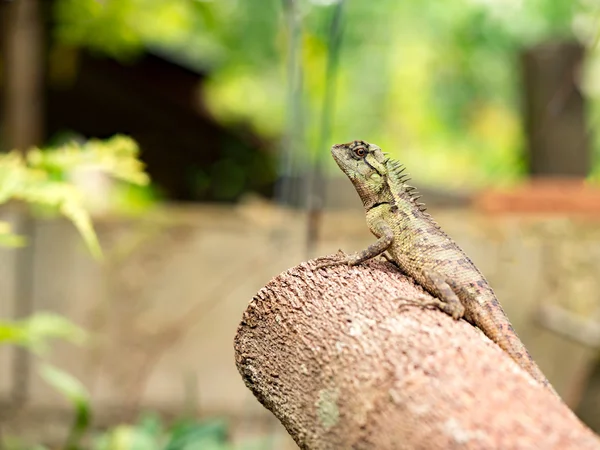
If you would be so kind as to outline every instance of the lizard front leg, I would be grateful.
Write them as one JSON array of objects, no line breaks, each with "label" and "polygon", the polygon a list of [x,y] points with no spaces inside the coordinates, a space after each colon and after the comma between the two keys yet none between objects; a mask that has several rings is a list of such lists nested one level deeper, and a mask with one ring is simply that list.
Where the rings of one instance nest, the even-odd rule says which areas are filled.
[{"label": "lizard front leg", "polygon": [[394,236],[393,231],[389,225],[383,220],[379,220],[373,227],[374,232],[379,236],[379,239],[374,243],[368,246],[365,250],[348,255],[346,257],[339,260],[321,263],[316,266],[316,269],[327,267],[342,265],[354,266],[382,254],[390,247],[393,242]]}]

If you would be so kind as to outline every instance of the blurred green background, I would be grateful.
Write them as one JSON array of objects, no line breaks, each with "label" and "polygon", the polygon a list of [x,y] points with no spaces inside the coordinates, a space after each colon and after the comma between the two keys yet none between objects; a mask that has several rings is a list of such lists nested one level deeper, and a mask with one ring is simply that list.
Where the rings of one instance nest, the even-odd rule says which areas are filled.
[{"label": "blurred green background", "polygon": [[[518,51],[548,39],[576,39],[590,45],[590,57],[581,81],[594,112],[599,94],[596,51],[599,7],[594,1],[548,0],[454,0],[435,2],[381,0],[377,2],[347,1],[342,19],[343,43],[340,51],[332,131],[326,148],[319,148],[320,123],[329,54],[330,22],[339,1],[299,1],[296,8],[301,22],[298,46],[302,69],[301,125],[306,129],[302,140],[309,155],[326,152],[330,144],[358,138],[376,142],[404,162],[417,177],[431,183],[446,186],[478,186],[509,181],[524,176],[524,139],[521,118],[521,71]],[[147,0],[99,1],[62,0],[55,5],[57,41],[66,45],[83,46],[130,63],[147,48],[159,48],[210,74],[202,91],[209,110],[223,124],[245,123],[259,136],[279,140],[286,128],[286,62],[289,56],[290,29],[286,27],[285,2],[274,0],[173,1]],[[594,156],[600,148],[595,142]]]},{"label": "blurred green background", "polygon": [[[199,74],[198,101],[219,124],[251,136],[244,144],[271,150],[266,161],[259,155],[248,157],[236,141],[211,161],[188,165],[186,176],[190,191],[184,197],[229,200],[238,198],[242,190],[263,190],[277,175],[275,159],[282,137],[291,130],[296,148],[291,171],[299,172],[319,155],[331,166],[327,153],[330,144],[358,138],[375,142],[405,163],[416,178],[432,185],[476,187],[513,182],[526,174],[520,51],[537,43],[555,40],[575,40],[587,45],[588,57],[578,80],[588,102],[590,126],[596,122],[599,91],[597,47],[599,8],[594,1],[546,0],[450,0],[443,3],[384,0],[375,3],[359,0],[344,3],[332,1],[229,0],[215,1],[194,0],[54,0],[46,4],[50,84],[66,89],[82,66],[82,53],[118,61],[124,68],[133,67],[149,52]],[[341,46],[332,57],[331,22],[340,13]],[[328,82],[327,67],[333,57],[337,61],[329,104],[323,105]],[[54,135],[60,131],[83,132],[67,121],[49,129]],[[598,172],[599,142],[593,141],[593,173]],[[325,107],[330,125],[323,141],[323,111]],[[198,143],[198,154],[218,151]],[[299,65],[301,73],[295,77],[289,61]],[[290,92],[290,83],[299,89],[301,96]],[[295,30],[288,16],[296,16]]]}]

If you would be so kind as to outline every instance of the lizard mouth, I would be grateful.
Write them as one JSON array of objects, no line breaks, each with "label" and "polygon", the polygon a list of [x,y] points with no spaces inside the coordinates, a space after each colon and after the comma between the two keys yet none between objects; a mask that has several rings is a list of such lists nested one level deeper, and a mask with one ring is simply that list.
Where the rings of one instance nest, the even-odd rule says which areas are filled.
[{"label": "lizard mouth", "polygon": [[382,176],[382,175],[374,166],[370,164],[366,158],[367,157],[363,158],[364,163],[375,172],[379,175]]}]

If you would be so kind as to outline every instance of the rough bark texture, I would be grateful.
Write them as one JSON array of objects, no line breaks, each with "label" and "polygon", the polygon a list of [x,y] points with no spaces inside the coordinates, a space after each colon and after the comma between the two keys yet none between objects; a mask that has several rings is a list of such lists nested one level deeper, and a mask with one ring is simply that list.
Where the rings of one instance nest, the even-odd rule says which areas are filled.
[{"label": "rough bark texture", "polygon": [[397,298],[411,298],[424,292],[387,263],[373,261],[357,267],[338,267],[312,272],[312,262],[304,263],[279,275],[258,292],[245,312],[235,339],[236,364],[245,382],[260,402],[279,419],[301,448],[310,449],[578,449],[599,449],[600,441],[564,404],[536,383],[483,334],[466,322],[453,320],[442,312],[422,308]]}]

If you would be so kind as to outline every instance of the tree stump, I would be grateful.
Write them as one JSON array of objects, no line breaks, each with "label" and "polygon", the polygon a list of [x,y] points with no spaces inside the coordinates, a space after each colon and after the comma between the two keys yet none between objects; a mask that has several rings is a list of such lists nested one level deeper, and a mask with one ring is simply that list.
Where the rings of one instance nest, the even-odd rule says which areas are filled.
[{"label": "tree stump", "polygon": [[600,449],[600,441],[560,400],[534,381],[480,331],[465,321],[455,321],[440,311],[424,308],[401,298],[413,298],[425,292],[387,262],[371,261],[356,267],[335,267],[313,271],[315,262],[311,260],[274,277],[253,299],[244,314],[235,339],[236,365],[246,384],[260,402],[278,418],[302,449],[351,449]]}]

